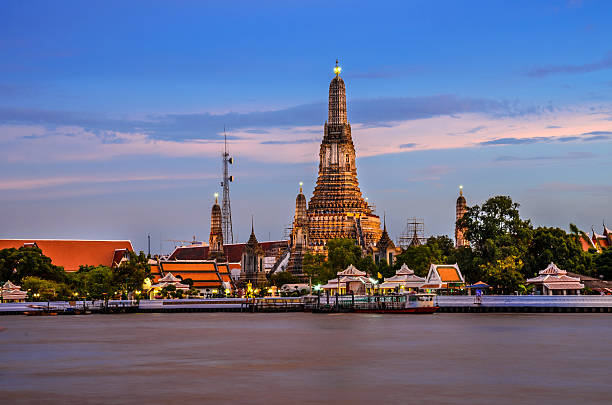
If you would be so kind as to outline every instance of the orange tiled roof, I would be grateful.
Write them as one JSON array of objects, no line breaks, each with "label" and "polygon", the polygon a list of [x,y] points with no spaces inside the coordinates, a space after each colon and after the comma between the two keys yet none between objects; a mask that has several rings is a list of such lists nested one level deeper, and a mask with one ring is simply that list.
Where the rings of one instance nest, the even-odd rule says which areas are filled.
[{"label": "orange tiled roof", "polygon": [[455,268],[450,266],[446,267],[438,266],[437,271],[440,276],[442,282],[461,282],[461,279],[458,274]]},{"label": "orange tiled roof", "polygon": [[0,249],[13,248],[17,249],[27,244],[35,243],[42,250],[43,254],[51,258],[53,264],[63,267],[65,271],[77,271],[80,265],[90,265],[94,266],[101,265],[112,267],[116,249],[125,249],[133,251],[133,248],[129,240],[75,240],[49,239],[0,239]]}]

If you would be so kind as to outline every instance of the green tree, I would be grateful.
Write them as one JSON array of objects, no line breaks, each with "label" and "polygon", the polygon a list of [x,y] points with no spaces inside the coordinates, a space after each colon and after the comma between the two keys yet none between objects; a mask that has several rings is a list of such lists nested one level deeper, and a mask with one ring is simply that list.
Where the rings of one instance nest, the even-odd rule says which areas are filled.
[{"label": "green tree", "polygon": [[129,259],[121,263],[114,271],[115,284],[123,291],[130,292],[141,289],[145,279],[150,276],[150,271],[151,269],[146,256],[142,251],[138,254],[128,250]]},{"label": "green tree", "polygon": [[612,248],[607,248],[609,249],[605,249],[600,253],[595,255],[594,264],[596,271],[596,275],[602,275],[604,279],[608,280],[612,280]]},{"label": "green tree", "polygon": [[53,265],[49,257],[43,255],[42,250],[34,246],[25,246],[18,249],[11,248],[0,250],[0,280],[4,281],[9,280],[20,285],[23,278],[30,276],[38,277],[42,279],[62,282],[66,282],[66,274],[62,267]]},{"label": "green tree", "polygon": [[350,264],[356,266],[362,257],[362,252],[360,247],[356,245],[355,241],[352,239],[342,239],[332,239],[327,242],[326,247],[328,254],[328,261],[331,267],[336,273],[345,270]]},{"label": "green tree", "polygon": [[519,213],[519,204],[513,202],[509,196],[497,196],[489,199],[481,206],[476,205],[468,208],[464,216],[457,221],[457,226],[465,229],[465,236],[473,246],[476,258],[480,259],[480,263],[492,263],[510,256],[523,257],[529,245],[532,235],[532,228],[529,220],[521,219]]},{"label": "green tree", "polygon": [[433,236],[428,238],[425,244],[416,246],[410,246],[397,256],[393,269],[399,269],[404,263],[417,274],[422,277],[426,276],[432,263],[450,263],[454,259],[455,251],[452,240],[446,236]]},{"label": "green tree", "polygon": [[167,285],[161,289],[160,294],[162,298],[170,298],[176,291],[177,290],[175,285]]},{"label": "green tree", "polygon": [[516,291],[520,291],[525,280],[522,274],[519,270],[524,266],[520,259],[514,256],[510,256],[494,262],[481,265],[484,281],[488,284],[493,287],[495,293],[502,294],[511,294]]},{"label": "green tree", "polygon": [[35,276],[27,276],[22,279],[22,290],[28,291],[31,300],[35,297],[32,295],[37,294],[36,300],[44,301],[59,300],[67,300],[72,299],[72,291],[67,284],[49,280],[42,279]]},{"label": "green tree", "polygon": [[304,273],[312,279],[313,285],[320,284],[325,284],[330,279],[334,278],[336,275],[323,254],[305,253],[302,264]]},{"label": "green tree", "polygon": [[299,282],[299,280],[296,276],[291,273],[287,271],[281,272],[276,272],[270,276],[270,284],[280,288],[283,284],[294,284]]},{"label": "green tree", "polygon": [[533,232],[531,240],[524,257],[524,267],[521,271],[525,277],[533,277],[541,270],[545,269],[549,263],[553,262],[563,269],[582,274],[590,274],[592,271],[592,261],[591,254],[583,251],[575,235],[567,234],[563,229],[548,227],[538,227]]},{"label": "green tree", "polygon": [[114,274],[112,269],[106,266],[95,266],[80,274],[83,279],[79,282],[82,286],[84,295],[96,299],[103,299],[107,300],[113,297],[118,288],[117,284],[115,282]]}]

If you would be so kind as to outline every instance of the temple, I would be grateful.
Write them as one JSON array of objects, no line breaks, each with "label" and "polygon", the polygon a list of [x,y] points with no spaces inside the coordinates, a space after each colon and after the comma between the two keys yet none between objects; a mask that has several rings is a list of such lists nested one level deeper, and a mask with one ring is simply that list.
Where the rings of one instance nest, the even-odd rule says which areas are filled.
[{"label": "temple", "polygon": [[215,202],[211,211],[211,229],[209,239],[209,258],[219,261],[223,261],[226,259],[224,251],[222,221],[221,209],[218,203],[218,195],[215,193]]},{"label": "temple", "polygon": [[465,197],[463,195],[463,186],[460,186],[460,194],[457,199],[456,206],[456,211],[455,234],[455,248],[469,246],[469,242],[465,239],[464,234],[464,229],[457,226],[457,222],[463,217],[467,210],[467,205]]},{"label": "temple", "polygon": [[[357,177],[355,150],[351,135],[351,127],[347,116],[346,93],[345,83],[340,76],[341,69],[336,60],[335,75],[329,86],[328,120],[324,123],[324,133],[320,148],[318,177],[312,198],[307,206],[298,194],[296,206],[296,215],[293,228],[296,235],[292,235],[292,252],[301,252],[306,241],[308,250],[323,254],[327,240],[337,238],[347,238],[354,239],[364,252],[378,243],[381,237],[380,218],[372,212],[371,208],[361,194]],[[301,273],[301,265],[299,256],[295,256],[292,263],[291,271],[297,274]],[[302,238],[295,230],[302,228]],[[306,217],[303,216],[302,208],[306,208]],[[304,218],[307,223],[306,227],[301,225]]]}]

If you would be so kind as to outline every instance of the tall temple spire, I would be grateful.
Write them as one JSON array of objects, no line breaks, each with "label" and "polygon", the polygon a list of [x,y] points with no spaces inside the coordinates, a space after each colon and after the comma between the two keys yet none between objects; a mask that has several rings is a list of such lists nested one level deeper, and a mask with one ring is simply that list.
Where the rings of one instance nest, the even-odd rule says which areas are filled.
[{"label": "tall temple spire", "polygon": [[211,214],[211,227],[209,239],[209,258],[213,259],[222,260],[225,258],[223,237],[221,208],[218,203],[218,194],[215,192],[215,202],[212,207]]},{"label": "tall temple spire", "polygon": [[295,212],[290,239],[290,253],[287,270],[297,275],[302,275],[302,265],[303,257],[308,249],[309,240],[308,233],[307,203],[302,188],[303,183],[301,181],[298,195],[296,197]]},{"label": "tall temple spire", "polygon": [[333,69],[336,75],[332,80],[329,87],[329,98],[328,125],[338,125],[347,124],[346,90],[344,82],[340,75],[341,69],[336,59],[336,67]]},{"label": "tall temple spire", "polygon": [[463,195],[463,186],[459,186],[460,191],[460,195],[457,199],[456,204],[456,211],[455,234],[455,247],[469,246],[469,242],[465,239],[464,234],[465,230],[457,226],[457,221],[463,217],[467,210],[467,205],[465,197]]},{"label": "tall temple spire", "polygon": [[351,133],[351,127],[347,117],[346,91],[345,84],[340,75],[341,69],[338,65],[333,69],[335,74],[329,85],[329,100],[328,120],[325,124],[323,138],[320,146],[318,179],[307,209],[309,242],[310,248],[318,252],[323,252],[327,240],[335,238],[352,238],[364,250],[376,244],[382,233],[380,226],[380,218],[372,213],[372,210],[362,196],[357,178],[356,155]]}]

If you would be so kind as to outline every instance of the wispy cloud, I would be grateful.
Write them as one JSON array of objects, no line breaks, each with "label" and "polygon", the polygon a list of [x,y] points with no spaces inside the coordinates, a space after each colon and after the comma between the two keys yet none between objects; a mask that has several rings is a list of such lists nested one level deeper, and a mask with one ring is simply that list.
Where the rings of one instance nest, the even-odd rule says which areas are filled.
[{"label": "wispy cloud", "polygon": [[55,187],[77,184],[86,184],[115,183],[144,182],[161,181],[196,180],[209,179],[219,177],[215,174],[203,175],[205,174],[180,174],[178,175],[144,175],[118,176],[106,177],[98,175],[80,176],[67,176],[49,177],[33,178],[13,179],[0,181],[0,190],[5,191],[28,190]]},{"label": "wispy cloud", "polygon": [[260,142],[263,145],[282,145],[299,144],[312,143],[316,143],[320,142],[320,138],[305,138],[307,139],[285,140],[272,140]]},{"label": "wispy cloud", "polygon": [[480,142],[480,145],[484,146],[505,145],[518,145],[548,142],[567,142],[580,140],[585,141],[596,141],[612,139],[612,131],[593,131],[576,135],[568,136],[529,137],[521,138],[499,138]]},{"label": "wispy cloud", "polygon": [[[181,114],[155,114],[136,119],[72,111],[59,111],[25,108],[0,107],[0,124],[9,125],[41,125],[50,130],[60,126],[80,127],[103,138],[109,132],[134,132],[146,134],[152,139],[171,140],[198,139],[217,139],[226,125],[230,127],[235,136],[236,130],[248,130],[247,134],[264,135],[272,128],[280,128],[321,125],[327,116],[327,105],[323,103],[310,103],[277,110],[215,114],[209,112]],[[442,116],[455,116],[468,113],[490,114],[499,117],[532,115],[551,111],[551,106],[529,106],[513,101],[465,97],[448,94],[419,97],[401,97],[353,100],[349,107],[349,115],[352,123],[372,127],[392,126],[395,122],[423,119]],[[476,127],[471,130],[479,131],[483,128]]]},{"label": "wispy cloud", "polygon": [[590,152],[570,152],[564,155],[533,156],[513,156],[507,155],[499,156],[493,160],[499,162],[522,161],[540,161],[561,160],[590,159],[599,156]]},{"label": "wispy cloud", "polygon": [[527,76],[539,78],[555,74],[580,74],[592,72],[600,70],[611,69],[612,67],[612,51],[609,51],[603,58],[597,61],[580,65],[556,65],[534,68],[526,72]]}]

